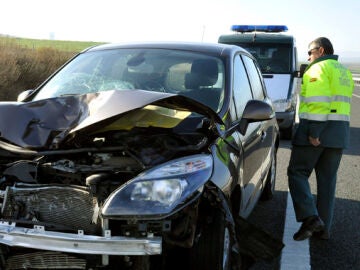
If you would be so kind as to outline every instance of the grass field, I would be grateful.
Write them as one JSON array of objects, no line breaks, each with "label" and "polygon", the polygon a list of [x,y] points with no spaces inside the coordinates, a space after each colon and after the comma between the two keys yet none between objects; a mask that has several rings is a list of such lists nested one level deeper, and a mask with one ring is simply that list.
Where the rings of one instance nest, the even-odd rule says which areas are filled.
[{"label": "grass field", "polygon": [[[21,38],[5,36],[0,34],[0,45],[3,44],[11,43],[28,48],[37,49],[37,48],[48,47],[62,51],[75,52],[79,52],[89,47],[100,44],[104,44],[105,42],[78,41],[69,41],[55,40],[35,39]],[[353,61],[346,61],[344,64],[350,69],[352,73],[360,74],[360,62],[358,58]],[[308,62],[305,63],[308,64]]]},{"label": "grass field", "polygon": [[68,41],[54,40],[32,39],[22,38],[3,36],[0,35],[0,44],[15,44],[24,47],[29,48],[36,49],[44,47],[48,47],[62,51],[79,52],[86,48],[96,45],[101,44],[105,44],[101,42],[75,41]]}]

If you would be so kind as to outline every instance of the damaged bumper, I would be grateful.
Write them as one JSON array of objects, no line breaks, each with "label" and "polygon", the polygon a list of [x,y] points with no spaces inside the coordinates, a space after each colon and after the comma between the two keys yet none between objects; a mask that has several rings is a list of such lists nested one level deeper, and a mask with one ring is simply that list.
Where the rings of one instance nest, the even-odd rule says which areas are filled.
[{"label": "damaged bumper", "polygon": [[129,237],[111,236],[111,231],[105,231],[105,236],[84,235],[83,231],[79,230],[77,234],[46,231],[43,226],[35,226],[31,229],[22,227],[16,227],[14,223],[2,222],[0,224],[0,243],[10,246],[14,246],[31,248],[55,251],[85,254],[125,255],[154,255],[161,254],[162,241],[161,237],[151,237],[137,238]]}]

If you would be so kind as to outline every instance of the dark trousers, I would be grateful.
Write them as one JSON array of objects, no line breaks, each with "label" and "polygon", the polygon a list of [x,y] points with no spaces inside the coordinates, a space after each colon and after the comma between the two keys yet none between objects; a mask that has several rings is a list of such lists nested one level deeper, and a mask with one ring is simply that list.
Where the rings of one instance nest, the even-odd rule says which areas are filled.
[{"label": "dark trousers", "polygon": [[[326,230],[330,230],[332,222],[334,209],[335,193],[337,174],[342,155],[343,150],[339,148],[332,148],[308,146],[293,146],[288,169],[288,180],[290,193],[292,197],[295,212],[297,221],[299,222],[310,216],[317,215],[324,221]],[[317,199],[315,204],[308,179],[313,171],[315,169],[317,185]]]}]

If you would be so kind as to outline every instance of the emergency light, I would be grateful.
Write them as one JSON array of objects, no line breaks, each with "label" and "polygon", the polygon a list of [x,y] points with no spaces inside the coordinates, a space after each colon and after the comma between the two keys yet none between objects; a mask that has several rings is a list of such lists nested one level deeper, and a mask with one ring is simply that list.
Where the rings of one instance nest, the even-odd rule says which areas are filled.
[{"label": "emergency light", "polygon": [[255,31],[262,32],[284,32],[288,30],[287,26],[285,25],[232,25],[231,30],[237,32],[257,32]]}]

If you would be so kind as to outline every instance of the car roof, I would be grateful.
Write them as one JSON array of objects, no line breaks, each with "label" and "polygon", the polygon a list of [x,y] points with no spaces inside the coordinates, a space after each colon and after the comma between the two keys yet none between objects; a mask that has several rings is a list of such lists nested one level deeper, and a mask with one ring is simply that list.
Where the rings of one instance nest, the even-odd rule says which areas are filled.
[{"label": "car roof", "polygon": [[82,52],[87,51],[109,50],[114,49],[137,48],[151,49],[155,48],[159,49],[182,50],[193,51],[197,52],[210,54],[218,56],[225,56],[235,54],[233,53],[239,51],[248,52],[239,46],[227,44],[214,43],[196,42],[136,42],[134,43],[113,43],[98,45],[87,49]]},{"label": "car roof", "polygon": [[289,44],[293,44],[295,40],[293,36],[289,35],[272,33],[261,33],[255,32],[257,33],[240,33],[225,35],[220,36],[219,38],[219,42],[230,43],[275,43],[280,44],[278,43]]}]

